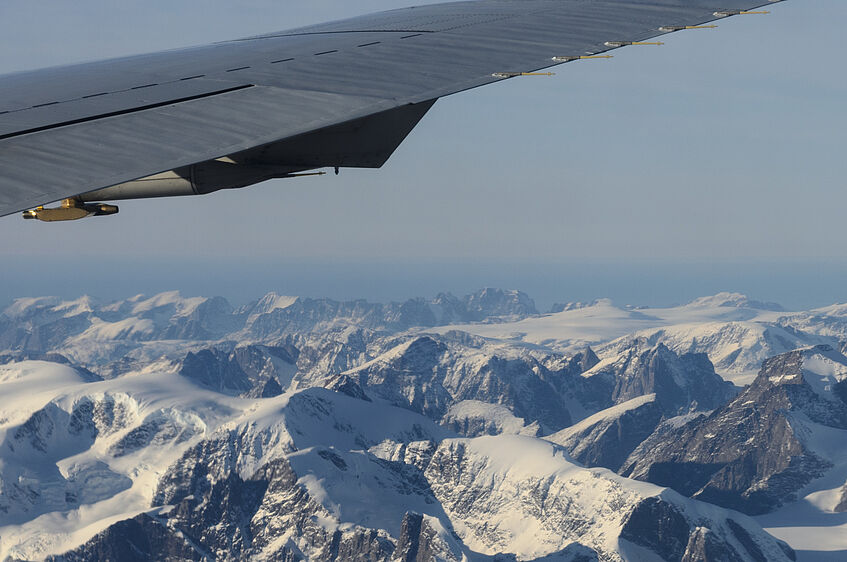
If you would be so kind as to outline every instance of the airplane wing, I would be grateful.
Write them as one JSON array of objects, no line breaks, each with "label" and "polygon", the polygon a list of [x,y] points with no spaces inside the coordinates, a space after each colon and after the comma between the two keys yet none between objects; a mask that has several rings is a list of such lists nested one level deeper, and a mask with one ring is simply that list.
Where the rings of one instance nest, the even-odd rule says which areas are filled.
[{"label": "airplane wing", "polygon": [[438,98],[586,56],[590,56],[770,4],[764,0],[476,0],[402,9],[336,22],[205,46],[0,76],[0,217],[66,198],[72,207],[91,201],[205,193],[326,167],[380,167]]}]

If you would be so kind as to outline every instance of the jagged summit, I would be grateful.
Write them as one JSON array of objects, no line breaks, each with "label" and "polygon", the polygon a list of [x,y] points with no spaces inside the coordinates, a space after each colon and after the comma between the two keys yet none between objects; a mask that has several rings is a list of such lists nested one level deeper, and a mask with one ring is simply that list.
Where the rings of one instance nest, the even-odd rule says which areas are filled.
[{"label": "jagged summit", "polygon": [[534,301],[525,293],[517,290],[505,290],[490,288],[484,288],[464,298],[464,304],[470,316],[479,320],[489,317],[502,317],[506,316],[521,317],[538,314]]},{"label": "jagged summit", "polygon": [[622,474],[672,487],[681,493],[752,514],[766,513],[795,498],[802,488],[834,466],[840,457],[836,450],[821,450],[820,436],[837,432],[847,439],[847,405],[840,390],[847,379],[847,357],[828,346],[817,346],[783,354],[766,360],[756,380],[728,404],[665,433],[657,433],[643,442],[621,469]]}]

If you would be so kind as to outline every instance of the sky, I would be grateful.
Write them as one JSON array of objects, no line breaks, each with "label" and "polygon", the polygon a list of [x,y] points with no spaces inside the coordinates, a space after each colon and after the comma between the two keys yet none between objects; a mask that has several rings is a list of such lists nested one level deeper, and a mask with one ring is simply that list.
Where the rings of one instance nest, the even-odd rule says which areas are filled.
[{"label": "sky", "polygon": [[[847,45],[843,29],[847,8],[845,0],[791,0],[770,6],[771,15],[734,17],[720,22],[717,30],[680,32],[664,38],[664,47],[632,47],[616,51],[614,60],[574,62],[558,69],[555,77],[517,79],[441,99],[382,170],[344,170],[340,176],[273,181],[258,186],[200,197],[122,203],[119,216],[56,225],[5,217],[0,224],[0,302],[28,294],[92,293],[111,297],[175,287],[187,293],[213,292],[245,298],[266,290],[341,297],[391,298],[501,284],[535,289],[543,302],[610,296],[648,304],[681,300],[705,290],[739,290],[801,306],[847,300],[847,247],[844,236],[847,118],[847,73],[842,72]],[[405,1],[200,1],[4,0],[0,5],[0,73],[206,43],[410,5]]]}]

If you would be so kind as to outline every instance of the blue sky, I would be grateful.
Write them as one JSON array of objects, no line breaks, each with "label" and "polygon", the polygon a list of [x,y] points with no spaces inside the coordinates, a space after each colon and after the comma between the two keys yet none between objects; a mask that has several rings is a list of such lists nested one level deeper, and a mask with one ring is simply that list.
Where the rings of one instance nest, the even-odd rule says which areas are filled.
[{"label": "blue sky", "polygon": [[[663,46],[620,49],[611,61],[585,61],[561,67],[553,78],[523,78],[441,99],[383,170],[345,171],[340,176],[280,181],[205,197],[123,203],[118,217],[60,225],[25,223],[16,217],[0,218],[0,257],[11,263],[35,263],[73,248],[79,260],[96,256],[149,264],[165,285],[170,263],[241,259],[268,264],[303,259],[316,263],[362,262],[551,263],[794,263],[797,259],[829,266],[847,262],[844,234],[847,121],[847,74],[842,71],[847,50],[843,32],[847,3],[842,0],[792,0],[770,7],[772,15],[736,17],[720,22],[719,30],[676,33]],[[0,73],[215,41],[407,5],[390,1],[347,2],[310,0],[228,2],[208,1],[4,1],[0,6]],[[26,285],[21,272],[8,292]]]}]

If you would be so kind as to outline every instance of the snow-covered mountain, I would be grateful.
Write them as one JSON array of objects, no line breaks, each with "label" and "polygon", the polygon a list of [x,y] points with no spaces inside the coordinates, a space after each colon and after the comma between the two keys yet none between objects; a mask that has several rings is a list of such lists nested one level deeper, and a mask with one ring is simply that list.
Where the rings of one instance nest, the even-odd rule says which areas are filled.
[{"label": "snow-covered mountain", "polygon": [[653,345],[661,343],[677,353],[706,353],[723,378],[742,384],[750,384],[765,358],[806,346],[826,344],[840,347],[847,338],[847,306],[841,305],[810,311],[786,312],[776,303],[763,303],[735,293],[721,293],[711,297],[699,298],[685,305],[669,308],[619,307],[607,299],[600,299],[591,304],[561,305],[554,307],[555,313],[530,316],[520,321],[487,325],[456,325],[449,328],[466,331],[480,336],[539,345],[552,350],[567,351],[591,345],[601,358],[615,356],[633,345],[634,340],[642,339]]},{"label": "snow-covered mountain", "polygon": [[175,292],[108,303],[85,297],[71,301],[48,297],[16,300],[0,314],[0,559],[111,560],[185,559],[190,560],[790,560],[817,560],[847,552],[845,513],[847,499],[847,358],[843,354],[847,313],[842,305],[801,313],[727,293],[664,309],[618,307],[606,299],[541,315],[523,292],[485,289],[461,299],[448,294],[388,304],[268,295],[238,309],[222,298],[184,297]]},{"label": "snow-covered mountain", "polygon": [[646,440],[620,470],[625,475],[673,487],[682,493],[752,514],[766,513],[795,498],[798,491],[833,466],[832,462],[817,453],[811,442],[818,426],[836,430],[847,430],[847,403],[837,394],[842,382],[847,386],[847,358],[826,345],[787,353],[767,360],[756,380],[732,401],[707,416],[701,416],[668,432]]},{"label": "snow-covered mountain", "polygon": [[[789,550],[746,517],[694,501],[658,487],[627,480],[609,471],[583,468],[570,460],[563,449],[535,437],[502,435],[463,439],[421,415],[386,403],[315,388],[258,401],[237,399],[197,387],[178,374],[123,377],[109,381],[85,383],[66,372],[54,373],[49,386],[42,380],[43,399],[52,391],[59,393],[7,435],[4,444],[4,496],[14,498],[0,509],[6,556],[37,558],[63,551],[83,539],[84,543],[61,557],[68,560],[164,558],[177,555],[189,559],[396,559],[396,553],[413,549],[446,560],[481,559],[498,554],[511,554],[523,560],[552,556],[556,559],[636,559],[645,555],[696,560],[705,549],[717,549],[747,561],[763,553],[770,560],[787,560]],[[25,362],[4,369],[18,381],[49,366]]]}]

